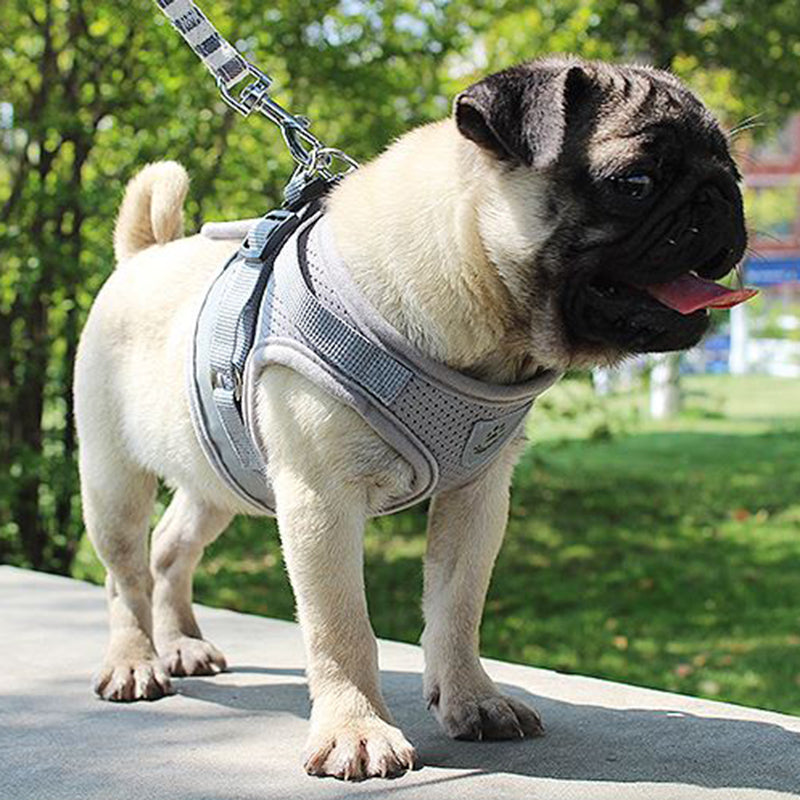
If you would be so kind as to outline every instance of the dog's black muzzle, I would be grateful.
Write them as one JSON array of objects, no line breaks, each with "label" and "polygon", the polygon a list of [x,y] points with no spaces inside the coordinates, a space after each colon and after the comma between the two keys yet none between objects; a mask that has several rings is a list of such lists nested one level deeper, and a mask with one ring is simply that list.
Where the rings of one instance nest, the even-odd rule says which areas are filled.
[{"label": "dog's black muzzle", "polygon": [[612,243],[581,254],[583,264],[565,290],[564,313],[572,337],[578,342],[609,347],[620,353],[660,352],[686,349],[697,343],[708,327],[709,315],[704,309],[684,315],[656,301],[642,287],[672,281],[689,272],[714,281],[725,276],[742,260],[746,247],[746,234],[741,193],[730,175],[726,173],[706,179],[662,209],[653,222],[636,227]]},{"label": "dog's black muzzle", "polygon": [[703,181],[688,196],[680,197],[664,208],[651,224],[640,226],[613,247],[614,252],[605,253],[595,269],[610,279],[642,285],[667,281],[691,271],[705,278],[717,280],[728,274],[743,258],[747,241],[741,193],[728,173]]}]

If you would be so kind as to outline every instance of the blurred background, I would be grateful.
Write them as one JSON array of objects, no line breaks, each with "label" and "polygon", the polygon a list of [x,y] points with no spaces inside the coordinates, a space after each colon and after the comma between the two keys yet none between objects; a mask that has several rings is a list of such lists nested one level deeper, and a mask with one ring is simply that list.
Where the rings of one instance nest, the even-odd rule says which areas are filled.
[{"label": "blurred background", "polygon": [[[721,117],[744,175],[752,245],[743,269],[745,281],[763,289],[757,300],[717,317],[707,340],[683,358],[632,361],[618,370],[572,375],[540,401],[529,419],[530,446],[517,470],[509,532],[492,582],[483,631],[484,655],[800,714],[800,113],[800,7],[795,0],[544,0],[537,2],[434,0],[299,0],[272,2],[204,0],[200,5],[220,31],[274,78],[276,99],[311,118],[315,134],[364,161],[412,126],[447,115],[453,94],[484,73],[551,51],[671,68],[694,88]],[[170,157],[184,163],[193,177],[187,224],[191,233],[205,220],[259,215],[279,202],[292,165],[276,129],[263,119],[242,120],[221,104],[210,76],[150,0],[4,0],[0,36],[0,562],[100,581],[104,574],[83,535],[72,423],[72,365],[79,333],[92,299],[112,268],[111,231],[124,184],[145,162]],[[294,607],[272,521],[240,519],[209,551],[196,580],[196,600],[291,619]],[[367,580],[372,617],[377,635],[416,642],[422,627],[419,605],[425,520],[423,507],[372,522],[367,538]]]}]

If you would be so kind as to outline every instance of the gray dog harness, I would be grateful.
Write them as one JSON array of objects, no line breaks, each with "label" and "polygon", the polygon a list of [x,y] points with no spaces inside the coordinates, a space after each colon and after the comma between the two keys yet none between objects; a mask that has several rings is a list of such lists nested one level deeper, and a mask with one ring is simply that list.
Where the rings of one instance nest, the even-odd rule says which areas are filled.
[{"label": "gray dog harness", "polygon": [[384,514],[404,508],[445,489],[463,486],[480,475],[519,429],[535,398],[561,377],[556,371],[541,372],[529,381],[514,385],[493,385],[465,376],[419,353],[367,303],[338,254],[328,219],[314,204],[296,212],[273,210],[251,228],[243,244],[213,279],[199,313],[189,361],[189,392],[194,427],[206,456],[224,483],[259,513],[274,514],[275,500],[267,475],[267,454],[255,425],[256,385],[264,369],[273,364],[288,366],[351,407],[413,467],[414,477],[409,493],[392,499],[379,513]]}]

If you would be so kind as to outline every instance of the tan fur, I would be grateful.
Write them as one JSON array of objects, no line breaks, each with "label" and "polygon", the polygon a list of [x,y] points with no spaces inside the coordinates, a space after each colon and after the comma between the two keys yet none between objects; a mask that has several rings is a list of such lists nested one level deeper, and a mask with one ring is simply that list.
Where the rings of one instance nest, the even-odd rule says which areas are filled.
[{"label": "tan fur", "polygon": [[[224,656],[202,638],[191,611],[191,576],[205,546],[219,534],[233,514],[248,512],[212,472],[195,438],[189,414],[183,366],[194,319],[210,277],[237,244],[197,236],[168,242],[182,226],[178,201],[186,190],[186,176],[176,164],[148,165],[129,185],[117,225],[116,244],[121,263],[98,295],[81,340],[75,385],[83,501],[88,532],[109,573],[112,642],[94,684],[99,695],[110,700],[154,698],[171,691],[169,674],[206,674],[225,667]],[[330,199],[329,212],[339,245],[358,285],[375,307],[419,349],[453,367],[501,381],[517,380],[531,365],[561,366],[567,356],[546,336],[526,342],[517,297],[524,269],[547,234],[536,177],[502,173],[448,121],[416,130],[342,183]],[[306,647],[313,708],[305,765],[309,772],[353,778],[401,772],[414,762],[414,750],[393,723],[379,688],[376,648],[363,591],[362,536],[365,519],[390,496],[408,489],[412,469],[353,411],[287,368],[266,369],[257,386],[256,424],[269,453],[270,477],[276,492],[279,527]],[[491,569],[505,527],[510,477],[519,447],[515,444],[472,486],[436,497],[431,516],[425,594],[426,691],[445,730],[455,736],[504,736],[536,733],[540,727],[535,712],[498,692],[478,661],[478,624]],[[145,543],[157,476],[178,490],[156,533],[150,566]]]},{"label": "tan fur", "polygon": [[114,233],[115,255],[118,261],[124,261],[144,249],[154,244],[164,244],[181,236],[183,232],[183,206],[189,184],[189,178],[184,168],[174,160],[150,164],[143,168],[128,185],[120,209]]},{"label": "tan fur", "polygon": [[565,346],[547,329],[561,326],[541,326],[533,342],[518,302],[532,257],[553,229],[543,210],[543,179],[529,170],[501,171],[493,158],[459,135],[452,120],[448,119],[422,127],[402,138],[380,157],[349,177],[331,197],[329,207],[338,245],[359,288],[398,330],[421,350],[455,368],[479,373],[481,377],[503,383],[522,379],[518,365],[524,359],[536,366],[564,368],[570,359]]}]

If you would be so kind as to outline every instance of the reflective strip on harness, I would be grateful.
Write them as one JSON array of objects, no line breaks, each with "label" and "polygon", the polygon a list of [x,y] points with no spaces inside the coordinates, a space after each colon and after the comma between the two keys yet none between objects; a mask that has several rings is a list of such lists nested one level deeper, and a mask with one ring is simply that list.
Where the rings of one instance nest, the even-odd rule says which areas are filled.
[{"label": "reflective strip on harness", "polygon": [[285,291],[282,297],[286,309],[298,331],[317,354],[384,404],[388,406],[411,379],[411,371],[345,323],[324,307],[308,289],[299,270],[282,287]]},{"label": "reflective strip on harness", "polygon": [[[225,433],[241,464],[248,470],[260,471],[265,466],[250,438],[239,423],[241,414],[237,403],[241,403],[242,379],[245,358],[249,349],[244,350],[244,343],[237,353],[237,333],[240,337],[240,318],[230,313],[219,313],[215,319],[210,349],[210,363],[214,402],[224,422]],[[260,274],[261,270],[246,263],[231,272],[230,279],[226,282],[221,303],[221,309],[239,309],[250,299]]]}]

